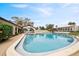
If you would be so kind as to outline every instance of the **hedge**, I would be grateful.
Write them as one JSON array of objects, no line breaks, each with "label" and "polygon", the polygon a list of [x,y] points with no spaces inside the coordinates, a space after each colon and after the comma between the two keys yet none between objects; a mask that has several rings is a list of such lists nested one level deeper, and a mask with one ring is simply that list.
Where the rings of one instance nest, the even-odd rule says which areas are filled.
[{"label": "hedge", "polygon": [[0,24],[0,41],[8,39],[11,35],[12,37],[12,33],[13,27],[9,25],[5,24]]}]

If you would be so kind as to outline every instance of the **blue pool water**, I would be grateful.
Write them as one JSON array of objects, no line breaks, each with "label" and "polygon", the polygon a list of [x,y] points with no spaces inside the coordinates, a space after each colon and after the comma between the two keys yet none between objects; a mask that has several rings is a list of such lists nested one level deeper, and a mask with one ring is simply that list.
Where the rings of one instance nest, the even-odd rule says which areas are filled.
[{"label": "blue pool water", "polygon": [[25,38],[22,46],[25,51],[32,53],[38,53],[51,51],[59,49],[71,44],[74,40],[73,38],[65,34],[61,34],[49,33],[45,33],[43,34],[34,34],[26,35],[26,37]]}]

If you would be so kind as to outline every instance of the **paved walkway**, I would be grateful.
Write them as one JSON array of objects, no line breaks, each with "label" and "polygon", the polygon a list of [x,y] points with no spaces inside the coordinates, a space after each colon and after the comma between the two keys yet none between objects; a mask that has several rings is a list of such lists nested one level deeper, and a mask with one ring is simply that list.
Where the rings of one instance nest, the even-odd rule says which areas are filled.
[{"label": "paved walkway", "polygon": [[19,35],[13,37],[6,41],[2,43],[0,43],[0,56],[5,56],[7,48],[11,46],[9,45],[12,45],[18,38],[19,40],[19,37],[23,34],[19,34]]},{"label": "paved walkway", "polygon": [[77,51],[77,52],[71,55],[72,56],[79,56],[79,51]]}]

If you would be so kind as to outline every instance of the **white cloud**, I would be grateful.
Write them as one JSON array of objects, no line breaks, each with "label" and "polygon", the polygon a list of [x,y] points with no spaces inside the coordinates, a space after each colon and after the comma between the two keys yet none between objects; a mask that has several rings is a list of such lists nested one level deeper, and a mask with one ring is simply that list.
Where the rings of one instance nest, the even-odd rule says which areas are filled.
[{"label": "white cloud", "polygon": [[44,8],[37,8],[37,12],[38,11],[40,15],[47,17],[52,15],[53,13],[53,9],[51,8],[46,8],[48,7]]},{"label": "white cloud", "polygon": [[19,8],[27,8],[29,6],[25,4],[12,4],[12,7]]},{"label": "white cloud", "polygon": [[73,13],[79,13],[79,6],[74,4],[68,3],[65,4],[61,7],[66,9],[64,10],[68,10]]},{"label": "white cloud", "polygon": [[66,3],[62,5],[62,9],[63,8],[67,7],[71,5],[71,3]]}]

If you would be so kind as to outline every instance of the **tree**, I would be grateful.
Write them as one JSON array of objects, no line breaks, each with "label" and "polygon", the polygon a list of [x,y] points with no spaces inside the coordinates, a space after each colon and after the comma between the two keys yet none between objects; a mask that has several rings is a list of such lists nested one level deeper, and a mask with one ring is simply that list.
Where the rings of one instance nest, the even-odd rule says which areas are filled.
[{"label": "tree", "polygon": [[40,26],[38,27],[42,30],[45,30],[45,27],[44,26]]},{"label": "tree", "polygon": [[47,23],[46,28],[48,31],[52,31],[54,26],[54,24],[48,24]]},{"label": "tree", "polygon": [[57,30],[58,26],[57,24],[54,29],[54,31],[58,31],[58,28]]},{"label": "tree", "polygon": [[26,18],[22,21],[24,21],[24,26],[28,26],[27,25],[30,21],[30,19],[28,18]]},{"label": "tree", "polygon": [[69,22],[68,25],[76,25],[76,23],[74,22]]},{"label": "tree", "polygon": [[24,21],[23,24],[24,22],[24,26],[33,26],[34,24],[35,23],[30,20],[32,19],[26,18],[22,21]]},{"label": "tree", "polygon": [[15,21],[16,24],[23,27],[24,26],[33,26],[34,23],[30,20],[32,19],[27,18],[19,17],[14,16],[14,17],[11,18]]},{"label": "tree", "polygon": [[15,16],[11,18],[15,21],[16,25],[20,26],[21,28],[17,31],[20,33],[22,33],[24,28],[24,27],[28,26],[32,26],[33,28],[34,23],[30,20],[32,19],[21,17],[17,17]]},{"label": "tree", "polygon": [[14,23],[18,24],[16,25],[23,26],[23,21],[22,17],[17,17],[15,16],[11,18],[16,22]]},{"label": "tree", "polygon": [[38,28],[40,27],[35,27],[36,30],[40,29]]},{"label": "tree", "polygon": [[57,28],[58,26],[59,25],[54,26]]}]

